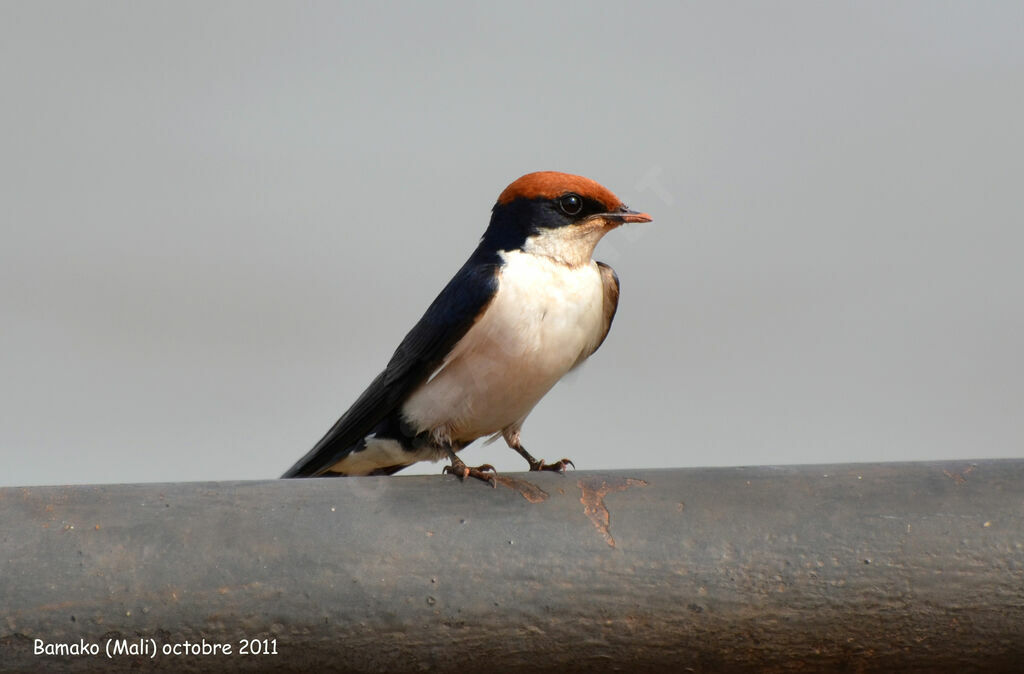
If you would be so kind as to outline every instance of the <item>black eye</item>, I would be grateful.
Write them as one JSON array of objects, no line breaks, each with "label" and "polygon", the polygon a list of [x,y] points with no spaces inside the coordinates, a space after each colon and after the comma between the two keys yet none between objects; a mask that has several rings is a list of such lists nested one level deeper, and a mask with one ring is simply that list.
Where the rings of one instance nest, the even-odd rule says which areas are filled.
[{"label": "black eye", "polygon": [[559,205],[562,211],[568,215],[574,216],[580,213],[582,209],[583,203],[580,196],[572,193],[569,193],[559,198]]}]

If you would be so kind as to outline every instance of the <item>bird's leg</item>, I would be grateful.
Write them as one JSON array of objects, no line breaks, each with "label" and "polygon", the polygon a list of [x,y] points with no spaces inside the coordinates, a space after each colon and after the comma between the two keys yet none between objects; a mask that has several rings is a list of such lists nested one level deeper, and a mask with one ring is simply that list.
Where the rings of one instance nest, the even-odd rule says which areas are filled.
[{"label": "bird's leg", "polygon": [[444,467],[443,474],[451,473],[457,476],[463,481],[468,477],[473,477],[490,483],[492,487],[496,487],[495,470],[493,466],[486,464],[476,467],[469,467],[458,457],[453,449],[450,446],[446,448],[452,464]]},{"label": "bird's leg", "polygon": [[518,437],[515,437],[509,441],[509,446],[519,453],[529,464],[529,471],[539,471],[544,470],[564,473],[569,465],[576,467],[570,459],[564,458],[552,464],[548,464],[543,460],[536,459],[525,449],[519,441]]}]

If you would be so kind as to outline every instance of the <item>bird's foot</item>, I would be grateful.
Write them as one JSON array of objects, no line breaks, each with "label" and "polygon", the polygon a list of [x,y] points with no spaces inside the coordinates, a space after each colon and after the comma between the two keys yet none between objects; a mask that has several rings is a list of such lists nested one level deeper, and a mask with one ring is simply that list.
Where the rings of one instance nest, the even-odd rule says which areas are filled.
[{"label": "bird's foot", "polygon": [[575,470],[575,464],[569,459],[564,458],[556,462],[549,464],[542,460],[538,460],[530,461],[530,471],[551,471],[563,474],[566,472],[568,466],[572,466]]},{"label": "bird's foot", "polygon": [[490,483],[492,487],[496,487],[496,469],[488,463],[477,467],[472,467],[468,466],[460,459],[453,455],[451,458],[452,463],[444,467],[442,473],[446,474],[450,473],[458,476],[460,480],[464,481],[468,477],[472,477]]},{"label": "bird's foot", "polygon": [[518,434],[507,439],[509,446],[522,456],[528,462],[530,471],[552,471],[564,474],[568,466],[572,466],[575,470],[575,465],[570,459],[564,458],[551,464],[547,464],[544,460],[533,457],[522,445],[519,441]]}]

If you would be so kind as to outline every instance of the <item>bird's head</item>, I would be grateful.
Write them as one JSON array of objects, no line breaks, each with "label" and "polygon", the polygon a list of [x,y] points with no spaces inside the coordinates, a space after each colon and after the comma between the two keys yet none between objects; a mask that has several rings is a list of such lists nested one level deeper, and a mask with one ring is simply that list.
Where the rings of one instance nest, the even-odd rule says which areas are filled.
[{"label": "bird's head", "polygon": [[648,214],[630,210],[610,191],[595,181],[581,176],[549,171],[526,174],[514,181],[500,194],[492,212],[490,223],[481,244],[496,250],[519,250],[549,256],[573,267],[588,262],[598,241],[609,231],[625,223],[652,221]]}]

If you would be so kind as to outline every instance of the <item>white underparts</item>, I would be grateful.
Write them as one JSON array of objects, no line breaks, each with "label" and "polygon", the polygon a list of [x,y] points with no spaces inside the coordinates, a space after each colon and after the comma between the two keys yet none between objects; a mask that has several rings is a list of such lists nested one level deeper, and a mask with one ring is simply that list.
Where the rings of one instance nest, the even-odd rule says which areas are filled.
[{"label": "white underparts", "polygon": [[592,352],[604,334],[603,287],[600,272],[595,262],[572,267],[544,255],[515,251],[501,253],[505,263],[501,270],[496,295],[484,313],[457,344],[437,372],[407,400],[402,410],[406,420],[419,430],[429,430],[437,444],[465,445],[480,437],[497,433],[517,431],[533,407],[572,367]]}]

